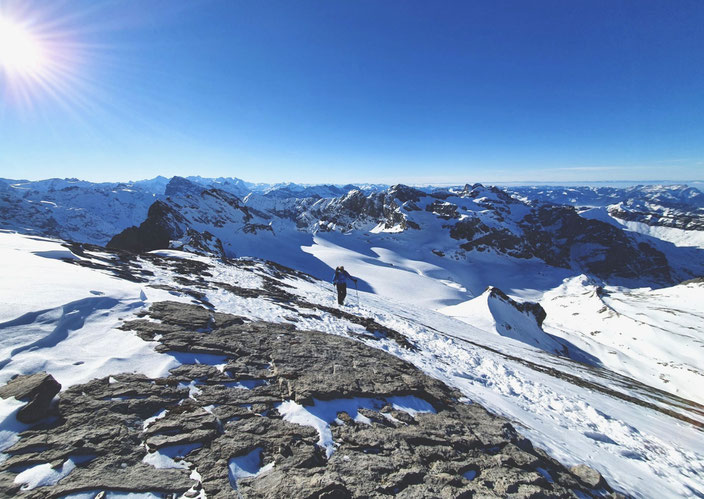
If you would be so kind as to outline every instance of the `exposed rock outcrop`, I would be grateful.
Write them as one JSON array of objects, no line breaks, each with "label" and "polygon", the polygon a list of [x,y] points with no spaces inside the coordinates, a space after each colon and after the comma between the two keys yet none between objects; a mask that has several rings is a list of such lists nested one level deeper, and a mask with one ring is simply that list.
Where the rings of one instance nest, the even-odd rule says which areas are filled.
[{"label": "exposed rock outcrop", "polygon": [[[574,497],[574,490],[585,495],[612,493],[609,486],[584,467],[572,472],[522,438],[508,422],[471,403],[459,402],[460,394],[396,357],[348,338],[311,331],[299,331],[290,325],[256,322],[183,303],[156,302],[142,318],[123,325],[144,338],[159,342],[159,348],[184,362],[166,378],[152,380],[141,375],[123,374],[72,387],[61,394],[56,423],[24,432],[19,441],[8,450],[9,458],[0,465],[0,493],[32,498],[53,498],[79,491],[123,491],[197,494],[201,487],[209,498],[244,497],[368,497],[397,495],[401,497]],[[47,462],[63,470],[69,460],[77,466],[54,484],[24,491],[14,480],[18,470]],[[325,424],[315,428],[289,416],[291,407],[312,414]]]},{"label": "exposed rock outcrop", "polygon": [[108,242],[107,247],[138,252],[152,251],[158,249],[166,249],[170,247],[170,241],[183,237],[184,232],[181,226],[185,221],[184,217],[176,210],[168,204],[162,201],[156,201],[150,207],[145,221],[141,223],[139,227],[130,227],[115,236]]},{"label": "exposed rock outcrop", "polygon": [[541,327],[547,315],[540,303],[534,302],[518,302],[512,299],[500,289],[492,286],[488,288],[490,298],[497,297],[508,303],[517,310],[534,316],[538,327]]},{"label": "exposed rock outcrop", "polygon": [[49,415],[49,407],[54,397],[61,389],[61,385],[50,375],[45,372],[40,372],[29,375],[20,375],[12,379],[4,386],[0,387],[0,397],[4,399],[13,397],[18,400],[28,402],[17,413],[17,418],[20,422],[27,423],[33,423],[45,418]]}]

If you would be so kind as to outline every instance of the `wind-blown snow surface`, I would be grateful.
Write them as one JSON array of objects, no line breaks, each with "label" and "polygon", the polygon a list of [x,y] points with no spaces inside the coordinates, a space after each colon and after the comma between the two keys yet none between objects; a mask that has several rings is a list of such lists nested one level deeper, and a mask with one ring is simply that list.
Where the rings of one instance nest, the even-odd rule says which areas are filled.
[{"label": "wind-blown snow surface", "polygon": [[[429,374],[462,391],[468,403],[478,403],[509,418],[526,437],[568,466],[584,462],[600,471],[615,488],[639,497],[696,496],[704,495],[704,412],[701,407],[667,396],[607,370],[593,368],[550,354],[519,341],[479,329],[465,322],[418,306],[360,291],[358,305],[347,307],[350,312],[370,318],[405,335],[418,349],[406,350],[390,339],[370,339],[362,341],[407,360]],[[135,370],[156,377],[179,363],[175,357],[154,352],[151,344],[114,328],[154,300],[192,300],[169,268],[157,266],[145,259],[137,260],[143,269],[155,273],[148,283],[135,284],[47,256],[63,255],[69,258],[92,258],[89,251],[86,257],[70,256],[60,242],[0,233],[0,272],[13,278],[2,280],[0,342],[6,360],[0,371],[2,381],[17,373],[45,369],[66,386],[91,378]],[[215,287],[202,290],[215,310],[274,322],[287,322],[292,312],[265,298],[247,298]],[[265,263],[238,267],[215,259],[168,250],[159,253],[166,257],[198,259],[212,266],[208,282],[223,282],[246,288],[261,288],[263,276],[274,275]],[[320,310],[313,314],[297,315],[296,327],[348,336],[351,332],[364,333],[363,327]],[[288,290],[310,302],[332,306],[334,301],[329,283],[299,279],[291,275],[284,280]],[[16,403],[11,398],[0,406],[5,419],[0,425],[6,445],[21,428],[13,422]],[[402,289],[407,296],[426,292],[421,286]],[[176,289],[169,293],[150,286],[164,284]],[[92,298],[111,300],[96,306]],[[65,322],[74,314],[80,315],[80,320]],[[79,302],[78,313],[69,305]]]},{"label": "wind-blown snow surface", "polygon": [[[146,298],[140,285],[91,270],[65,263],[59,258],[76,257],[56,241],[33,237],[22,237],[0,231],[0,275],[4,276],[0,283],[0,383],[6,383],[13,375],[47,370],[64,386],[85,382],[93,378],[126,371],[138,371],[153,377],[163,375],[178,364],[174,359],[156,353],[151,345],[137,338],[132,334],[114,329],[121,323],[121,319],[144,307]],[[149,290],[153,299],[167,299],[171,295],[161,290]]]},{"label": "wind-blown snow surface", "polygon": [[546,332],[565,339],[597,356],[605,367],[704,405],[704,325],[704,283],[692,283],[654,290],[649,288],[631,289],[597,286],[584,275],[567,280],[559,287],[546,293],[541,301],[548,315],[544,325]]}]

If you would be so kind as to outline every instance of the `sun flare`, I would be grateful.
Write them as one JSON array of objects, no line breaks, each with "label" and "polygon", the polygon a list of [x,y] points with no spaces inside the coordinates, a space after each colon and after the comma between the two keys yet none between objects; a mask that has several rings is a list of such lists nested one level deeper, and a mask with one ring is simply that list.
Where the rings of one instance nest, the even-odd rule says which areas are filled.
[{"label": "sun flare", "polygon": [[79,72],[81,56],[85,51],[76,36],[77,31],[70,28],[67,18],[52,16],[53,10],[31,12],[27,10],[17,9],[13,11],[0,9],[0,107],[4,109],[14,109],[23,114],[38,110],[45,104],[51,101],[57,102],[67,108],[75,109],[83,96],[79,92],[85,82]]},{"label": "sun flare", "polygon": [[0,16],[0,67],[5,71],[11,74],[18,74],[28,76],[36,75],[42,71],[46,64],[46,59],[44,49],[37,36],[23,26],[9,19]]}]

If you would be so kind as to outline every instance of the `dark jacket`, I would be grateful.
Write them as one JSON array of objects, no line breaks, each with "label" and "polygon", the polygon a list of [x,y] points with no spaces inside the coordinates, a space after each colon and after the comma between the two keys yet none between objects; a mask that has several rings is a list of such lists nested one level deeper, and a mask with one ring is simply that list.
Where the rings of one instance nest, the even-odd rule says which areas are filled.
[{"label": "dark jacket", "polygon": [[357,279],[353,277],[345,270],[340,271],[336,270],[332,282],[335,284],[346,284],[350,281],[354,281],[356,284]]}]

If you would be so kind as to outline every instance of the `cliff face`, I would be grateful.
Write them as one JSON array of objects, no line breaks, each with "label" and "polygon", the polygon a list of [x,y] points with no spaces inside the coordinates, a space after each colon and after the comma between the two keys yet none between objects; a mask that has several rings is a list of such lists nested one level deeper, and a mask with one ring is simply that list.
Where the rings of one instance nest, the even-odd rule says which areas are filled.
[{"label": "cliff face", "polygon": [[183,236],[183,230],[181,226],[186,220],[174,208],[162,201],[157,201],[150,206],[146,220],[137,227],[131,227],[116,235],[109,241],[107,247],[123,249],[138,252],[142,252],[170,248],[170,242]]}]

